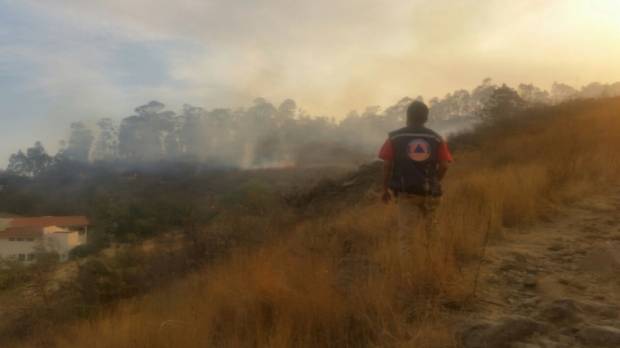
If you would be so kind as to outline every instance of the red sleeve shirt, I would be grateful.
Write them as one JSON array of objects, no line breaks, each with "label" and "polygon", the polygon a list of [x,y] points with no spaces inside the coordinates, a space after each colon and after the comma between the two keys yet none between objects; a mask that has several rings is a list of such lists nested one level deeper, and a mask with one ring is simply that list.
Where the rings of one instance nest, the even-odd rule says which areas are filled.
[{"label": "red sleeve shirt", "polygon": [[394,156],[394,152],[392,144],[389,138],[385,141],[379,152],[379,158],[385,161],[388,161],[393,160]]},{"label": "red sleeve shirt", "polygon": [[453,158],[451,153],[448,147],[447,142],[443,141],[439,144],[438,151],[438,160],[441,162],[452,162]]},{"label": "red sleeve shirt", "polygon": [[[379,158],[385,161],[390,161],[394,159],[394,151],[391,140],[387,139],[381,148],[379,152]],[[452,162],[453,158],[449,150],[447,143],[443,140],[438,147],[438,160],[441,162]]]}]

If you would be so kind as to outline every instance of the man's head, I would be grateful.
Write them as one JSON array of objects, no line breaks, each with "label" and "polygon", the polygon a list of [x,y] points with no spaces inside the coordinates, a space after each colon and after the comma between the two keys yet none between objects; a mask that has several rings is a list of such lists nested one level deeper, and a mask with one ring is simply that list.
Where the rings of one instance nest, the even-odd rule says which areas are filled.
[{"label": "man's head", "polygon": [[413,101],[407,109],[407,126],[422,126],[427,122],[428,118],[429,110],[427,106],[423,102],[419,101]]}]

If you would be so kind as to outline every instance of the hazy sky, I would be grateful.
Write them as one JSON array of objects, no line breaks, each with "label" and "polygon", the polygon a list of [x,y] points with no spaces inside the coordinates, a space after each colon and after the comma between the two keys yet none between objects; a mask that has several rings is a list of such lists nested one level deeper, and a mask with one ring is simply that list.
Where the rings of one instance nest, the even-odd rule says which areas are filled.
[{"label": "hazy sky", "polygon": [[71,121],[130,115],[134,107],[153,99],[159,100],[174,108],[189,103],[209,108],[246,105],[259,95],[275,102],[290,96],[311,113],[340,117],[349,110],[375,104],[388,105],[407,95],[441,96],[455,88],[471,88],[486,77],[511,84],[531,82],[547,88],[554,80],[579,85],[594,81],[608,82],[620,80],[620,0],[464,0],[460,1],[384,0],[322,0],[304,1],[282,0],[38,0],[0,0],[0,167],[5,165],[7,155],[40,139],[52,150],[65,134]]}]

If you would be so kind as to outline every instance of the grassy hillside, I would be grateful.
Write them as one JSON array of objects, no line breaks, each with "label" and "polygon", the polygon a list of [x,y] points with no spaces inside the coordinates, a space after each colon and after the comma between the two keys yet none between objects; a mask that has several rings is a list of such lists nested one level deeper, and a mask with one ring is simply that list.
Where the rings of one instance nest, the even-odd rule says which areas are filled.
[{"label": "grassy hillside", "polygon": [[[600,190],[620,176],[620,98],[591,101],[576,101],[552,107],[532,109],[514,118],[497,120],[471,133],[453,137],[452,142],[456,161],[446,179],[445,197],[440,210],[439,235],[434,238],[420,237],[410,263],[402,270],[397,262],[395,240],[396,206],[379,204],[375,186],[368,184],[332,183],[325,188],[331,199],[296,200],[303,209],[321,204],[321,209],[309,209],[312,214],[285,228],[278,225],[260,226],[278,236],[265,245],[234,248],[230,255],[166,287],[158,289],[143,297],[127,300],[94,318],[76,323],[50,334],[36,336],[24,346],[94,347],[229,347],[252,346],[287,347],[349,347],[372,346],[448,347],[457,345],[451,314],[473,304],[477,265],[487,236],[496,239],[516,228],[522,228],[553,212],[555,206]],[[330,200],[352,202],[333,214],[324,214]],[[242,233],[253,234],[250,223]],[[351,191],[359,192],[355,201],[351,200]],[[363,175],[380,175],[375,169]]]}]

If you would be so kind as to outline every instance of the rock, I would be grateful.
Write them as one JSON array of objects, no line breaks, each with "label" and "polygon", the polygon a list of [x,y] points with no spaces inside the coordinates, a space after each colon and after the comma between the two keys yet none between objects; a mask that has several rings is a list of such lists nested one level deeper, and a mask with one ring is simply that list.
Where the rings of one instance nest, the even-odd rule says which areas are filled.
[{"label": "rock", "polygon": [[572,345],[568,346],[566,345],[562,345],[558,342],[555,341],[548,338],[542,338],[536,341],[539,343],[541,348],[558,348],[562,347],[563,348],[568,347],[572,347]]},{"label": "rock", "polygon": [[600,246],[595,248],[588,253],[581,262],[581,266],[584,270],[601,274],[606,274],[615,276],[620,269],[620,243],[616,242],[607,242]]},{"label": "rock", "polygon": [[526,267],[525,271],[530,274],[538,274],[540,270],[538,268],[532,267]]},{"label": "rock", "polygon": [[575,338],[571,335],[558,335],[557,338],[558,342],[562,344],[567,347],[574,346],[575,346]]},{"label": "rock", "polygon": [[565,278],[561,278],[557,280],[561,284],[572,287],[579,290],[584,290],[588,288],[583,284],[574,282]]},{"label": "rock", "polygon": [[599,227],[590,225],[589,225],[581,227],[581,231],[582,231],[586,233],[589,233],[595,236],[601,231]]},{"label": "rock", "polygon": [[534,276],[530,276],[525,278],[523,283],[524,287],[529,289],[536,288],[537,284],[537,278]]},{"label": "rock", "polygon": [[515,262],[521,265],[526,265],[527,263],[527,257],[524,255],[520,253],[516,252],[512,252],[512,256]]},{"label": "rock", "polygon": [[512,252],[509,258],[502,260],[500,267],[500,271],[524,271],[527,266],[527,257],[524,255],[516,252]]},{"label": "rock", "polygon": [[564,245],[557,243],[548,247],[547,249],[551,251],[558,251],[564,249],[565,247]]},{"label": "rock", "polygon": [[584,344],[589,345],[594,345],[608,347],[616,347],[620,346],[620,329],[614,327],[606,326],[589,326],[579,330],[577,336]]},{"label": "rock", "polygon": [[527,307],[532,307],[537,306],[540,302],[540,298],[536,297],[531,297],[533,298],[529,298],[522,301],[522,306]]},{"label": "rock", "polygon": [[545,319],[552,322],[557,322],[576,321],[579,319],[579,315],[580,310],[576,302],[570,299],[561,299],[552,302],[549,304],[543,307],[540,313],[540,316]]},{"label": "rock", "polygon": [[514,262],[508,260],[504,260],[501,265],[499,269],[504,272],[511,271],[519,268],[519,265]]},{"label": "rock", "polygon": [[558,331],[559,335],[559,339],[565,338],[567,337],[572,338],[573,342],[576,339],[574,338],[579,330],[579,329],[572,326],[567,326],[565,327],[561,327]]},{"label": "rock", "polygon": [[569,255],[570,256],[564,256],[560,259],[563,263],[568,264],[572,263],[574,261],[574,257]]},{"label": "rock", "polygon": [[543,347],[537,344],[527,343],[517,343],[513,345],[512,344],[512,348],[543,348]]},{"label": "rock", "polygon": [[606,319],[618,319],[620,313],[620,309],[619,307],[610,305],[610,306],[601,307],[597,313],[600,316]]},{"label": "rock", "polygon": [[616,305],[611,304],[607,304],[595,302],[586,302],[579,305],[585,311],[596,315],[604,319],[617,319],[620,315],[620,307]]},{"label": "rock", "polygon": [[500,279],[494,274],[490,274],[486,279],[486,281],[490,284],[498,284],[500,283]]},{"label": "rock", "polygon": [[565,285],[569,285],[570,283],[570,281],[565,278],[560,278],[556,281],[558,281],[558,283]]},{"label": "rock", "polygon": [[485,347],[487,340],[488,332],[492,329],[492,324],[485,322],[478,322],[470,324],[460,332],[460,338],[463,348],[470,348]]},{"label": "rock", "polygon": [[523,340],[537,332],[543,332],[545,328],[544,324],[538,322],[528,318],[517,316],[504,318],[496,324],[492,324],[484,322],[475,324],[463,330],[461,337],[461,341],[464,348],[481,348],[492,347],[496,348],[509,347],[515,342]]}]

